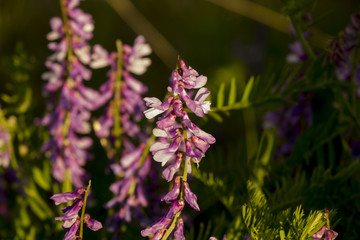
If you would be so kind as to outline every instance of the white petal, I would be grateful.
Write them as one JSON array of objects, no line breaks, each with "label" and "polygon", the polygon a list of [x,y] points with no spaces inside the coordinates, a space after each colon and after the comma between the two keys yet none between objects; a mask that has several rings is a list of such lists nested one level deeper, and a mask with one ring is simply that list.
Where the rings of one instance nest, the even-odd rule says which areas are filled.
[{"label": "white petal", "polygon": [[145,115],[147,119],[151,119],[160,114],[164,112],[163,110],[159,110],[154,108],[151,108],[145,111],[144,112]]},{"label": "white petal", "polygon": [[158,98],[154,97],[145,97],[144,100],[147,103],[146,106],[151,107],[158,106],[162,104],[162,103]]},{"label": "white petal", "polygon": [[198,88],[202,87],[206,84],[207,80],[207,77],[202,75],[198,77],[197,76],[196,82],[196,86],[195,84],[194,88]]},{"label": "white petal", "polygon": [[105,59],[100,59],[93,61],[90,63],[90,67],[94,69],[96,69],[108,66],[109,64],[107,60]]},{"label": "white petal", "polygon": [[162,150],[168,148],[170,144],[168,143],[156,142],[150,147],[149,151],[154,152],[152,151],[157,151]]},{"label": "white petal", "polygon": [[175,154],[170,154],[167,150],[161,150],[163,151],[158,151],[153,157],[155,161],[163,163],[162,164],[163,167],[174,155]]},{"label": "white petal", "polygon": [[206,101],[201,105],[203,106],[201,106],[205,114],[206,113],[207,115],[208,111],[210,111],[211,102],[210,101]]},{"label": "white petal", "polygon": [[157,137],[166,137],[168,136],[166,132],[166,131],[156,128],[153,129],[153,134]]}]

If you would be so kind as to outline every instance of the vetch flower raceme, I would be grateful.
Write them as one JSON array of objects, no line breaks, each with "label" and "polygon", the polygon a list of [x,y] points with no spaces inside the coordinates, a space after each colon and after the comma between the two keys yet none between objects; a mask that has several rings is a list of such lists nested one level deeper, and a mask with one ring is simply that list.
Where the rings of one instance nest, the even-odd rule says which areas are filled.
[{"label": "vetch flower raceme", "polygon": [[[174,236],[176,240],[181,240],[185,239],[183,232],[183,220],[179,217],[186,201],[193,209],[200,211],[196,196],[190,189],[187,179],[187,174],[191,174],[191,162],[195,163],[199,166],[200,161],[211,144],[215,143],[215,138],[202,130],[191,121],[187,112],[184,108],[184,105],[198,117],[202,117],[210,111],[210,102],[206,100],[210,93],[207,89],[203,87],[207,81],[206,77],[198,74],[198,72],[192,68],[187,66],[183,60],[179,60],[177,68],[173,71],[168,89],[170,94],[163,103],[158,99],[154,97],[144,99],[149,109],[144,112],[145,116],[150,119],[160,114],[163,114],[156,123],[157,127],[153,131],[153,135],[158,137],[157,141],[150,147],[154,160],[161,163],[162,166],[169,165],[163,170],[162,175],[168,182],[173,181],[173,188],[161,200],[172,204],[166,215],[159,221],[153,225],[141,231],[142,237],[154,235],[153,239],[167,239],[173,231],[175,227]],[[183,176],[174,176],[179,170],[183,164]],[[198,89],[196,94],[191,93],[194,89]]]},{"label": "vetch flower raceme", "polygon": [[[353,85],[349,91],[343,91],[343,96],[353,104],[357,103],[360,97],[360,66],[357,55],[358,50],[357,45],[359,41],[360,25],[360,12],[352,14],[350,18],[350,24],[348,24],[342,34],[335,38],[333,38],[329,45],[330,52],[326,57],[327,61],[335,67],[335,75],[338,80],[342,82],[347,82]],[[350,148],[354,159],[358,159],[360,146],[359,138],[354,130],[350,129],[343,135]]]},{"label": "vetch flower raceme", "polygon": [[354,61],[358,61],[353,57],[355,57],[356,45],[358,41],[359,37],[360,27],[360,12],[355,14],[351,15],[351,22],[345,29],[344,34],[341,35],[341,37],[335,38],[331,41],[330,46],[331,51],[327,56],[327,60],[336,67],[336,77],[341,81],[350,81],[352,77],[355,81],[358,96],[360,95],[358,86],[360,85],[360,66],[357,62],[353,64]]},{"label": "vetch flower raceme", "polygon": [[[94,231],[97,231],[102,228],[102,224],[96,220],[91,218],[89,214],[85,214],[86,203],[91,184],[90,180],[87,188],[79,188],[72,192],[60,193],[54,194],[50,199],[54,200],[56,205],[69,202],[74,201],[72,205],[62,208],[63,215],[54,219],[63,222],[62,227],[67,231],[63,239],[66,240],[73,240],[76,238],[82,239],[83,233],[83,223],[85,223],[88,228]],[[79,211],[82,210],[80,217],[79,215]]]},{"label": "vetch flower raceme", "polygon": [[148,139],[148,134],[141,129],[138,124],[142,118],[142,111],[145,109],[144,102],[141,95],[147,91],[147,87],[141,82],[133,77],[130,73],[143,74],[151,62],[150,59],[142,57],[151,53],[151,48],[145,41],[144,36],[138,36],[135,40],[134,46],[132,47],[126,44],[122,45],[121,41],[117,41],[118,52],[113,52],[109,53],[99,45],[95,45],[91,65],[94,69],[110,65],[109,77],[107,82],[101,86],[100,90],[102,94],[109,96],[110,101],[106,109],[105,114],[96,121],[94,125],[95,132],[97,136],[103,139],[108,138],[112,138],[111,143],[115,148],[115,153],[108,153],[109,157],[113,162],[115,157],[120,157],[121,140],[120,136],[124,137],[124,134],[131,138],[139,137],[143,143]]},{"label": "vetch flower raceme", "polygon": [[91,77],[91,71],[85,67],[91,61],[90,47],[86,42],[91,39],[94,25],[91,15],[85,13],[77,7],[80,1],[76,0],[61,0],[62,18],[56,17],[50,20],[52,31],[47,35],[47,39],[51,41],[48,46],[55,53],[48,58],[45,65],[49,68],[49,72],[43,74],[43,79],[47,81],[43,89],[44,96],[52,96],[56,91],[60,91],[58,103],[49,101],[48,106],[50,111],[42,120],[42,124],[48,126],[51,136],[50,140],[43,145],[42,150],[51,152],[50,159],[54,162],[53,169],[53,177],[62,183],[68,176],[73,184],[78,187],[82,186],[84,180],[88,177],[85,171],[82,167],[90,156],[87,150],[92,144],[92,140],[87,137],[78,137],[77,134],[86,134],[92,131],[88,122],[91,116],[90,111],[94,110],[103,104],[109,98],[104,94],[100,94],[96,91],[87,87],[83,83],[84,80],[88,81]]},{"label": "vetch flower raceme", "polygon": [[[145,143],[149,141],[149,134],[146,130],[141,128],[139,124],[143,117],[142,113],[145,108],[145,104],[142,96],[147,90],[146,86],[138,80],[134,78],[131,74],[135,74],[140,75],[144,73],[152,61],[148,58],[143,57],[151,53],[151,48],[145,41],[144,36],[139,36],[135,39],[134,46],[130,46],[117,41],[117,52],[113,52],[109,53],[99,45],[95,45],[91,65],[94,69],[110,65],[110,69],[108,73],[108,80],[100,89],[103,94],[110,96],[110,100],[105,113],[94,125],[96,135],[101,138],[101,142],[105,149],[108,149],[107,153],[110,160],[110,167],[113,173],[120,178],[109,187],[115,197],[106,204],[107,209],[114,208],[118,205],[121,207],[108,220],[109,229],[113,232],[119,229],[119,224],[124,221],[129,222],[136,216],[138,217],[142,215],[141,208],[146,207],[148,203],[145,196],[145,190],[144,186],[145,179],[149,173],[151,161],[148,155],[148,148]],[[139,146],[135,146],[134,142],[143,142]]]}]

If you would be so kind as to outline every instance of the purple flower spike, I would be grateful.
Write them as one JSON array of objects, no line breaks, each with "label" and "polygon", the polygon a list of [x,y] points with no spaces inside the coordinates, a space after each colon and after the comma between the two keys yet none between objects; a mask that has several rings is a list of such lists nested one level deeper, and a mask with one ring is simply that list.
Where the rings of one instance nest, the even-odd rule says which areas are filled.
[{"label": "purple flower spike", "polygon": [[176,229],[174,233],[175,240],[185,240],[185,237],[183,231],[183,220],[184,219],[180,218],[178,220]]},{"label": "purple flower spike", "polygon": [[180,176],[177,176],[174,181],[172,190],[165,195],[161,200],[161,201],[165,201],[165,202],[169,203],[174,200],[179,196],[180,190]]},{"label": "purple flower spike", "polygon": [[93,231],[97,231],[103,227],[101,223],[98,221],[94,219],[91,219],[90,215],[89,214],[85,214],[84,218],[84,222],[88,228],[92,230]]},{"label": "purple flower spike", "polygon": [[184,181],[183,184],[185,195],[185,199],[188,204],[194,209],[198,211],[200,211],[200,209],[197,203],[197,196],[190,190],[189,185],[188,183]]},{"label": "purple flower spike", "polygon": [[[179,60],[177,67],[172,73],[170,80],[170,85],[167,89],[171,95],[163,102],[156,98],[145,98],[146,105],[150,108],[144,112],[145,116],[149,119],[163,113],[156,123],[158,127],[153,130],[154,136],[159,137],[149,149],[152,154],[155,161],[161,162],[163,167],[169,162],[170,164],[162,171],[162,177],[169,182],[172,181],[175,175],[179,170],[182,163],[186,164],[184,167],[184,175],[182,180],[186,179],[186,173],[190,174],[193,161],[198,166],[201,159],[212,143],[215,143],[215,138],[202,130],[192,123],[188,114],[189,110],[199,117],[202,117],[210,111],[210,102],[206,100],[210,94],[207,88],[203,88],[207,81],[206,76],[200,76],[196,70],[186,66],[184,60]],[[183,189],[181,186],[181,177],[177,176],[174,180],[172,189],[161,200],[172,204],[166,215],[162,220],[168,219],[173,221],[177,221],[177,227],[174,236],[176,240],[180,240],[185,239],[183,232],[183,220],[179,217],[186,201],[193,208],[198,211],[200,210],[197,200],[196,194],[192,193],[187,182],[183,181]],[[158,230],[166,228],[162,222],[162,226],[154,228],[158,223],[153,226],[142,231],[142,236],[147,236],[157,233],[153,239],[158,239],[157,236],[163,234]],[[178,198],[185,193],[185,200]],[[194,89],[199,89],[196,95]],[[172,231],[169,228],[165,231]],[[184,163],[183,158],[187,160]]]},{"label": "purple flower spike", "polygon": [[[76,134],[86,134],[90,132],[91,128],[89,122],[91,116],[90,112],[98,108],[108,100],[109,95],[104,92],[100,93],[85,86],[83,82],[91,79],[91,72],[87,67],[91,60],[90,47],[87,42],[92,38],[92,32],[94,28],[94,23],[91,15],[84,13],[78,6],[80,1],[76,0],[61,1],[67,6],[63,9],[62,15],[67,17],[68,21],[64,21],[57,17],[53,18],[50,22],[51,30],[47,37],[50,42],[47,47],[55,52],[47,59],[45,64],[50,71],[43,74],[42,78],[47,81],[43,88],[43,96],[59,95],[58,102],[49,104],[49,112],[40,123],[48,127],[51,137],[49,141],[44,144],[42,150],[51,152],[50,159],[54,164],[52,173],[55,179],[61,182],[65,180],[66,170],[70,173],[71,183],[77,187],[83,186],[83,181],[88,177],[83,167],[91,155],[86,151],[92,144],[89,138],[79,138]],[[98,55],[107,55],[97,47],[95,50]]]},{"label": "purple flower spike", "polygon": [[[106,205],[107,208],[117,208],[114,213],[107,222],[110,231],[115,232],[119,230],[119,226],[123,221],[130,222],[134,216],[141,219],[142,214],[141,207],[146,207],[148,204],[146,197],[147,192],[144,186],[145,181],[151,169],[149,156],[143,156],[145,146],[149,139],[148,129],[142,128],[139,124],[143,117],[143,112],[145,109],[145,102],[142,96],[148,89],[143,83],[132,76],[132,72],[139,75],[144,73],[151,62],[149,58],[144,58],[144,56],[150,54],[151,50],[144,37],[139,35],[136,39],[133,47],[117,41],[118,52],[113,52],[109,53],[100,46],[95,46],[92,56],[92,67],[97,68],[103,67],[109,65],[110,69],[108,73],[108,81],[101,86],[100,90],[103,94],[108,95],[110,100],[105,113],[94,125],[95,133],[103,142],[109,159],[111,164],[110,167],[112,171],[119,179],[109,187],[115,196]],[[162,109],[166,110],[166,102],[162,105],[161,101],[155,98],[151,98],[147,104]],[[120,121],[121,131],[115,131],[116,121]],[[135,142],[144,142],[136,147],[133,143]],[[117,64],[120,62],[124,63],[121,65]]]},{"label": "purple flower spike", "polygon": [[76,199],[82,199],[86,190],[85,188],[79,188],[72,192],[63,193],[59,193],[55,194],[51,197],[49,198],[55,201],[55,205],[59,205],[59,204],[68,202],[72,201]]}]

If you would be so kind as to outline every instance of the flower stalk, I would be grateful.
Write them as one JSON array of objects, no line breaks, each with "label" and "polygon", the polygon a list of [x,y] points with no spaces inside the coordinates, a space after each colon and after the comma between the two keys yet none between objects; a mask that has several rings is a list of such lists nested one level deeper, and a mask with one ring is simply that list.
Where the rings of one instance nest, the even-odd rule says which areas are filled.
[{"label": "flower stalk", "polygon": [[88,195],[91,185],[91,180],[89,180],[88,186],[85,192],[84,199],[84,201],[81,214],[80,225],[79,238],[82,239],[83,239],[83,228],[85,212],[87,201]]}]

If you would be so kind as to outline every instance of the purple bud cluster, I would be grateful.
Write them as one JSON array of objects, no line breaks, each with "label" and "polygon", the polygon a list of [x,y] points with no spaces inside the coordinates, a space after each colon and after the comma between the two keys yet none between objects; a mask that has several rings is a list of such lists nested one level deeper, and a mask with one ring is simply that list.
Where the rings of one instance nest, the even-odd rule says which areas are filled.
[{"label": "purple bud cluster", "polygon": [[359,38],[360,26],[360,12],[355,14],[351,15],[351,22],[345,29],[344,33],[341,37],[335,38],[331,41],[330,46],[331,51],[327,57],[330,63],[336,66],[336,74],[337,78],[341,81],[350,81],[353,71],[355,75],[355,82],[358,86],[360,83],[360,65],[358,64],[354,65],[356,69],[353,69],[353,65],[354,57],[355,48]]},{"label": "purple bud cluster", "polygon": [[[103,94],[108,95],[111,99],[104,113],[94,125],[96,135],[100,138],[107,138],[113,147],[117,148],[115,141],[121,137],[123,143],[120,161],[117,159],[109,159],[112,161],[111,168],[114,174],[121,178],[109,187],[115,197],[106,204],[107,209],[113,208],[117,205],[121,206],[119,210],[109,219],[109,227],[110,231],[114,231],[123,220],[130,223],[133,215],[141,215],[141,207],[146,207],[148,203],[145,196],[144,183],[147,176],[150,170],[151,161],[150,156],[142,156],[146,145],[143,143],[148,141],[149,134],[140,128],[139,123],[143,117],[143,112],[145,108],[145,104],[142,96],[147,90],[146,86],[131,75],[131,73],[139,75],[143,74],[151,63],[151,59],[143,57],[151,53],[151,48],[145,41],[144,36],[138,36],[135,40],[133,47],[125,44],[122,47],[120,57],[116,52],[108,53],[105,49],[98,45],[94,46],[94,52],[92,56],[93,61],[90,65],[94,68],[98,68],[110,65],[109,77],[107,82],[99,89]],[[121,136],[117,136],[115,131],[116,112],[119,112],[119,119],[121,127]],[[132,142],[144,142],[136,147]],[[117,154],[112,154],[109,158],[116,158]],[[119,60],[123,63],[119,65]],[[121,149],[115,149],[116,152]]]},{"label": "purple bud cluster", "polygon": [[59,101],[56,103],[52,102],[48,105],[50,112],[42,120],[42,124],[48,126],[51,136],[50,140],[43,145],[42,151],[51,151],[50,159],[54,162],[53,169],[53,177],[59,181],[64,181],[67,169],[70,173],[70,178],[72,183],[78,187],[82,186],[84,181],[87,177],[85,170],[82,168],[86,161],[90,156],[87,150],[92,144],[92,140],[88,137],[78,137],[78,134],[88,134],[91,130],[89,120],[91,115],[90,111],[94,110],[105,103],[107,96],[100,94],[96,91],[87,87],[83,83],[84,80],[88,81],[91,77],[91,72],[85,65],[89,65],[91,60],[90,47],[87,42],[91,38],[94,27],[92,16],[77,8],[79,4],[79,0],[62,0],[63,19],[56,17],[52,18],[50,22],[52,30],[47,36],[47,39],[51,41],[47,47],[55,52],[47,59],[46,64],[50,71],[43,74],[43,79],[48,81],[44,87],[43,92],[45,96],[54,95],[58,90],[59,94]]},{"label": "purple bud cluster", "polygon": [[[356,46],[359,40],[360,26],[360,13],[355,13],[357,14],[352,14],[350,20],[351,20],[350,24],[346,27],[343,34],[339,37],[335,38],[331,41],[330,46],[331,52],[327,56],[327,60],[336,67],[335,73],[338,80],[348,82],[353,81],[355,82],[351,82],[356,85],[355,90],[355,95],[358,99],[360,96],[360,64],[358,63],[358,59],[355,59],[355,52]],[[360,143],[359,138],[356,133],[353,129],[349,129],[345,134],[345,138],[351,150],[354,159],[359,159],[360,155]],[[344,95],[347,99],[348,94],[344,91]]]},{"label": "purple bud cluster", "polygon": [[280,143],[276,153],[276,157],[288,157],[291,153],[295,142],[302,130],[312,124],[312,115],[313,117],[311,99],[312,101],[313,94],[300,94],[296,104],[289,106],[285,106],[275,111],[266,113],[264,118],[264,122],[263,126],[265,130],[266,129],[276,128],[276,134],[280,139],[285,141]]},{"label": "purple bud cluster", "polygon": [[[78,214],[83,207],[85,199],[85,192],[88,191],[84,188],[79,188],[72,192],[58,193],[49,198],[55,201],[55,205],[69,202],[74,200],[73,205],[62,208],[63,215],[54,219],[63,222],[62,227],[67,231],[63,239],[66,240],[71,240],[75,239],[79,236],[78,231],[79,227],[81,223],[81,219]],[[87,227],[93,231],[97,231],[103,227],[101,223],[96,220],[91,218],[89,214],[85,214],[83,220]]]},{"label": "purple bud cluster", "polygon": [[[300,40],[299,41],[298,39],[293,42],[289,44],[289,48],[290,52],[287,56],[286,61],[289,63],[295,63],[293,64],[304,62],[308,57],[308,55],[305,50]],[[302,15],[302,20],[305,24],[309,25],[313,23],[312,17],[310,13],[306,13]],[[304,39],[309,39],[311,34],[311,30],[307,30],[302,33]],[[297,34],[293,26],[291,24],[290,27],[290,31],[293,36],[298,38]]]},{"label": "purple bud cluster", "polygon": [[[142,237],[154,235],[153,239],[161,239],[164,234],[168,231],[172,231],[171,225],[177,224],[174,233],[175,240],[185,239],[183,232],[183,221],[179,216],[186,202],[194,209],[199,211],[200,209],[197,203],[197,196],[190,189],[186,176],[191,173],[191,162],[198,164],[211,144],[215,143],[215,138],[202,130],[192,122],[183,106],[185,104],[187,108],[197,116],[202,117],[210,111],[210,102],[206,100],[210,93],[207,89],[203,87],[207,81],[206,77],[198,74],[196,70],[186,66],[184,60],[179,60],[177,69],[173,71],[171,78],[171,86],[167,87],[170,94],[163,103],[155,97],[149,98],[145,98],[146,104],[150,108],[144,112],[146,117],[150,119],[164,112],[162,117],[156,122],[157,126],[152,132],[158,139],[150,148],[155,161],[160,162],[163,166],[168,165],[162,172],[162,177],[169,182],[173,180],[173,188],[161,200],[171,204],[171,206],[166,215],[153,225],[141,231]],[[178,173],[183,162],[184,166],[184,172],[182,177],[178,176],[174,177],[176,173]],[[189,91],[195,89],[199,89],[192,99],[193,93]]]}]

